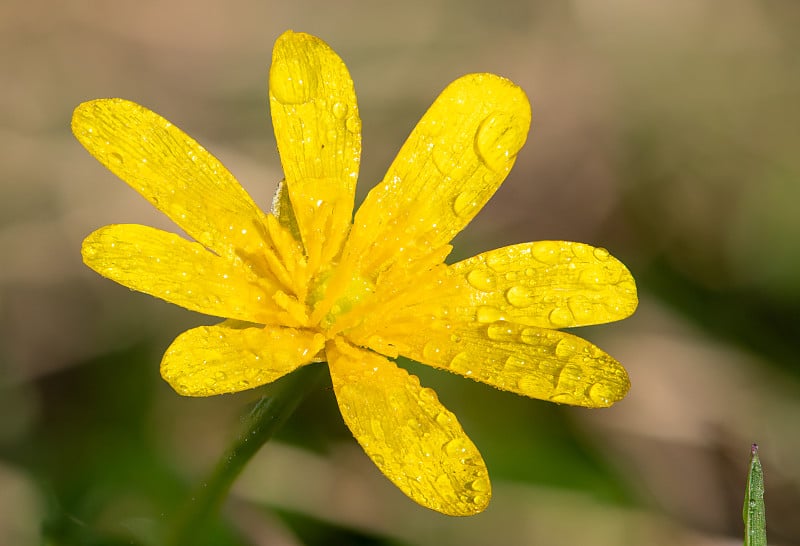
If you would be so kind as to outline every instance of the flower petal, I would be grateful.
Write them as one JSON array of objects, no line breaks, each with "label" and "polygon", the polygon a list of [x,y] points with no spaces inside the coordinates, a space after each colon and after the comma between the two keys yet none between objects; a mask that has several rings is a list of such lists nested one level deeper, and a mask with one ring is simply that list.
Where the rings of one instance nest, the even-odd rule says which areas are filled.
[{"label": "flower petal", "polygon": [[586,340],[565,332],[502,321],[484,323],[435,319],[413,333],[407,329],[394,335],[385,332],[384,338],[398,347],[401,354],[419,362],[456,373],[507,391],[530,397],[566,404],[588,407],[606,407],[622,399],[629,390],[630,384],[626,370],[616,360]]},{"label": "flower petal", "polygon": [[372,189],[356,214],[347,252],[349,258],[361,261],[363,270],[381,271],[401,257],[409,260],[447,244],[480,210],[503,181],[513,165],[518,152],[526,141],[531,119],[530,105],[523,91],[509,80],[490,74],[471,74],[454,81],[439,96],[411,133],[382,182]]},{"label": "flower petal", "polygon": [[434,391],[420,386],[419,380],[383,357],[336,340],[328,343],[326,348],[333,385],[344,420],[367,454],[384,474],[409,497],[424,506],[449,515],[470,515],[483,511],[491,496],[487,470],[478,450],[463,431],[455,416],[440,403]]},{"label": "flower petal", "polygon": [[207,396],[241,391],[269,383],[314,360],[315,355],[324,347],[324,337],[317,333],[300,329],[255,326],[235,321],[226,321],[214,326],[203,326],[189,330],[178,336],[166,351],[161,364],[161,375],[179,394],[190,396]]},{"label": "flower petal", "polygon": [[197,243],[188,241],[178,235],[142,225],[110,225],[93,232],[83,241],[82,252],[84,262],[96,272],[129,288],[146,293],[191,310],[225,318],[234,318],[263,324],[277,321],[280,310],[272,301],[275,287],[246,267],[240,260],[237,264],[219,257]]},{"label": "flower petal", "polygon": [[343,62],[330,47],[316,36],[288,31],[277,40],[274,48],[269,87],[270,105],[275,134],[291,200],[312,270],[337,255],[351,223],[354,197],[361,151],[361,126],[353,83]]},{"label": "flower petal", "polygon": [[190,236],[222,257],[245,256],[261,265],[270,246],[265,226],[265,215],[227,169],[199,144],[164,118],[142,106],[122,99],[100,99],[83,103],[74,110],[71,129],[78,140],[92,155],[169,217]]},{"label": "flower petal", "polygon": [[623,319],[632,314],[638,303],[635,283],[628,269],[604,249],[578,243],[555,241],[541,241],[510,246],[481,254],[450,266],[451,272],[464,278],[468,287],[468,301],[461,302],[461,309],[472,315],[477,308],[477,320],[484,323],[505,320],[527,325],[549,328],[563,328],[605,323]]}]

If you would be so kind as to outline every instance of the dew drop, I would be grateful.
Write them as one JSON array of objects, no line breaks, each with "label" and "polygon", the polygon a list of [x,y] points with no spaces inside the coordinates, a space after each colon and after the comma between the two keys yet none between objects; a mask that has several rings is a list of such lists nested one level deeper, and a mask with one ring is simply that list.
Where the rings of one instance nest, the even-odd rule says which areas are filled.
[{"label": "dew drop", "polygon": [[575,322],[572,314],[568,308],[561,307],[557,307],[552,310],[548,316],[548,320],[554,328],[561,328],[570,326]]},{"label": "dew drop", "polygon": [[347,118],[345,123],[346,129],[350,132],[354,134],[360,135],[362,126],[361,120],[358,116],[354,114]]},{"label": "dew drop", "polygon": [[432,362],[439,362],[445,352],[441,344],[436,341],[430,341],[423,346],[423,357]]},{"label": "dew drop", "polygon": [[385,462],[385,459],[383,455],[376,453],[370,455],[371,458],[374,463],[379,467],[383,467]]},{"label": "dew drop", "polygon": [[434,390],[430,388],[422,388],[419,392],[419,398],[421,402],[435,402],[438,400],[436,394]]},{"label": "dew drop", "polygon": [[498,341],[510,340],[514,336],[515,330],[509,323],[501,320],[490,324],[487,329],[487,335],[491,340]]},{"label": "dew drop", "polygon": [[610,258],[610,254],[607,249],[600,247],[594,249],[593,254],[596,259],[600,261],[604,261]]},{"label": "dew drop", "polygon": [[481,269],[472,269],[467,275],[467,281],[472,287],[485,292],[490,292],[496,288],[496,278],[491,274]]},{"label": "dew drop", "polygon": [[587,297],[580,295],[569,298],[568,302],[568,306],[576,322],[584,324],[591,322],[595,314],[595,307]]},{"label": "dew drop", "polygon": [[124,162],[122,155],[116,152],[111,152],[108,157],[110,157],[109,158],[113,164],[118,166],[123,164]]},{"label": "dew drop", "polygon": [[485,492],[489,491],[490,487],[490,483],[487,478],[483,477],[484,478],[479,478],[471,482],[469,486],[473,491],[480,492]]},{"label": "dew drop", "polygon": [[452,415],[446,412],[441,412],[437,414],[435,419],[438,424],[443,427],[448,427],[452,425],[453,420]]},{"label": "dew drop", "polygon": [[317,88],[317,77],[316,73],[309,64],[302,61],[273,64],[270,73],[270,90],[275,100],[283,104],[291,105],[309,102],[312,98],[313,90]]},{"label": "dew drop", "polygon": [[501,310],[495,307],[491,306],[478,306],[476,313],[476,319],[481,323],[487,323],[494,322],[504,319],[503,314]]},{"label": "dew drop", "polygon": [[554,351],[556,356],[562,359],[566,359],[574,355],[577,351],[577,345],[573,339],[569,338],[564,338],[559,341],[555,347]]},{"label": "dew drop", "polygon": [[559,393],[550,397],[549,400],[556,403],[563,404],[575,404],[576,400],[573,396],[567,393]]},{"label": "dew drop", "polygon": [[475,138],[475,149],[480,160],[491,170],[500,173],[505,173],[510,168],[510,164],[516,156],[524,143],[526,136],[516,119],[512,115],[502,112],[495,112],[486,117],[479,125]]},{"label": "dew drop", "polygon": [[340,120],[344,119],[348,112],[348,107],[346,103],[336,102],[332,107],[332,112],[334,117]]},{"label": "dew drop", "polygon": [[495,271],[501,272],[507,269],[508,263],[507,257],[506,253],[502,252],[492,252],[487,254],[486,259],[486,263],[489,267]]},{"label": "dew drop", "polygon": [[505,296],[507,301],[514,307],[522,308],[530,306],[534,301],[531,291],[523,286],[517,285],[507,289]]},{"label": "dew drop", "polygon": [[465,192],[460,192],[455,198],[453,202],[453,210],[456,215],[461,217],[466,216],[472,212],[477,206],[477,204],[469,193]]},{"label": "dew drop", "polygon": [[469,449],[469,445],[466,440],[460,438],[456,438],[444,444],[443,448],[446,454],[451,457],[456,457],[463,456],[467,454]]},{"label": "dew drop", "polygon": [[468,375],[471,375],[472,371],[471,369],[471,364],[473,359],[469,356],[467,352],[460,352],[450,361],[449,368],[455,372]]},{"label": "dew drop", "polygon": [[611,405],[616,398],[614,391],[606,383],[598,382],[592,385],[588,390],[588,395],[593,404],[598,407],[607,407]]},{"label": "dew drop", "polygon": [[543,335],[541,330],[532,328],[526,328],[521,331],[520,336],[520,340],[524,343],[535,346],[542,345],[543,341]]},{"label": "dew drop", "polygon": [[580,282],[584,284],[598,285],[604,282],[607,275],[605,270],[602,266],[590,265],[584,268],[583,268],[580,274]]},{"label": "dew drop", "polygon": [[541,263],[552,264],[558,261],[561,253],[561,248],[560,244],[554,241],[542,241],[536,243],[532,246],[531,253],[532,257]]}]

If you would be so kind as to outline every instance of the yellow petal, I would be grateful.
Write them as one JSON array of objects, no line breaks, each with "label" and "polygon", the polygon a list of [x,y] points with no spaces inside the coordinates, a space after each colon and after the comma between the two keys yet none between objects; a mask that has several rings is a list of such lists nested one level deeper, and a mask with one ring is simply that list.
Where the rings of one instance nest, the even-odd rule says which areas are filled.
[{"label": "yellow petal", "polygon": [[400,353],[414,360],[459,374],[504,390],[530,397],[566,404],[588,407],[606,407],[622,399],[629,390],[630,384],[626,371],[616,360],[586,340],[565,332],[502,321],[485,324],[438,319],[429,322],[412,334],[409,330],[393,335],[385,333],[384,337],[401,349]]},{"label": "yellow petal", "polygon": [[270,73],[269,94],[272,120],[290,197],[312,271],[338,254],[352,219],[353,202],[361,151],[361,126],[353,83],[343,62],[329,46],[314,36],[288,31],[276,41]]},{"label": "yellow petal", "polygon": [[275,287],[251,271],[241,262],[235,264],[215,255],[198,243],[191,242],[175,234],[140,225],[110,225],[93,232],[83,241],[82,252],[84,262],[96,272],[129,288],[140,291],[194,311],[225,318],[233,318],[259,323],[269,323],[278,320],[280,309],[273,303],[272,296],[275,292]]},{"label": "yellow petal", "polygon": [[353,347],[339,340],[328,343],[326,348],[333,385],[342,415],[346,423],[367,454],[384,474],[409,497],[423,506],[450,515],[470,515],[482,511],[488,503],[491,493],[487,470],[478,450],[463,431],[455,416],[440,403],[434,391],[420,386],[418,379],[377,354]]},{"label": "yellow petal", "polygon": [[319,334],[306,330],[287,328],[254,326],[234,321],[226,321],[214,326],[203,326],[186,331],[177,338],[166,351],[161,364],[161,375],[179,394],[190,396],[207,396],[241,391],[269,383],[314,360],[315,355],[324,347],[324,338]]},{"label": "yellow petal", "polygon": [[265,216],[231,174],[220,162],[189,136],[157,114],[135,103],[120,99],[101,99],[83,103],[74,110],[71,129],[78,140],[92,155],[164,213],[194,239],[223,257],[248,256],[252,262],[266,267],[263,256],[271,248],[264,224]]},{"label": "yellow petal", "polygon": [[494,193],[507,175],[527,137],[531,119],[530,105],[523,91],[509,80],[490,74],[472,74],[456,80],[443,91],[420,121],[407,140],[381,183],[372,189],[356,214],[347,252],[348,259],[361,260],[363,270],[381,270],[399,258],[410,260],[448,243],[477,213]]},{"label": "yellow petal", "polygon": [[505,320],[527,325],[551,328],[563,328],[605,323],[625,318],[633,313],[638,303],[635,283],[628,269],[604,249],[578,243],[555,241],[541,241],[510,246],[484,253],[451,266],[451,272],[465,279],[468,291],[468,301],[455,302],[453,307],[471,316],[476,313],[476,321],[484,323]]}]

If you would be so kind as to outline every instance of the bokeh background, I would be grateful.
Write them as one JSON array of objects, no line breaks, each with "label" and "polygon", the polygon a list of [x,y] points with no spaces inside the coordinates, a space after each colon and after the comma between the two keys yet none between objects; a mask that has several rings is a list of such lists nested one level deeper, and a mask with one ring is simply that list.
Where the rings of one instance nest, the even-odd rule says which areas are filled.
[{"label": "bokeh background", "polygon": [[0,544],[154,544],[159,529],[202,481],[239,430],[242,416],[268,388],[211,399],[180,398],[157,375],[161,353],[175,336],[189,326],[215,322],[105,281],[82,266],[79,250],[83,236],[107,223],[135,222],[172,229],[167,220],[90,157],[69,134],[72,107],[93,97],[120,96],[148,105],[194,136],[224,162],[265,208],[281,175],[266,104],[267,73],[273,40],[287,28],[319,34],[346,60],[356,84],[365,137],[359,196],[378,180],[414,124],[444,85],[466,72],[487,71],[505,75],[524,87],[533,102],[534,128],[506,184],[456,242],[454,258],[517,242],[546,239],[576,240],[608,248],[632,269],[640,287],[641,306],[631,320],[579,331],[623,361],[634,385],[628,398],[609,410],[582,410],[530,400],[409,364],[458,416],[488,462],[495,498],[485,514],[458,520],[426,511],[406,499],[367,460],[341,422],[329,385],[321,385],[243,473],[205,538],[209,544],[276,545],[323,544],[529,544],[553,546],[741,545],[741,504],[751,441],[760,443],[767,484],[767,516],[771,545],[800,544],[800,361],[800,154],[800,4],[791,0],[546,1],[414,0],[390,3],[357,0],[279,2],[251,0],[103,1],[6,0],[0,7]]}]

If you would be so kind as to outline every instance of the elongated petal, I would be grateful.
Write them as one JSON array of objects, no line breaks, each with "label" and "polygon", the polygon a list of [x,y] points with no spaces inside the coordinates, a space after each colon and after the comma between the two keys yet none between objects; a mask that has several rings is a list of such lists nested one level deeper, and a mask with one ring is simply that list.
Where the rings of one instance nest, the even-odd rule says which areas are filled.
[{"label": "elongated petal", "polygon": [[360,259],[365,270],[374,269],[381,270],[398,259],[411,259],[447,244],[477,213],[495,192],[513,165],[517,154],[526,140],[531,120],[530,106],[524,92],[509,80],[490,74],[471,74],[454,81],[443,91],[420,121],[407,140],[381,183],[371,190],[356,215],[347,253],[353,259]]},{"label": "elongated petal", "polygon": [[260,323],[275,322],[280,309],[271,301],[275,289],[240,262],[236,263],[223,259],[204,248],[201,244],[189,241],[175,234],[140,225],[110,225],[93,232],[83,241],[82,252],[84,262],[96,272],[129,288],[143,292],[194,311],[225,318],[233,318]]},{"label": "elongated petal", "polygon": [[468,287],[468,301],[453,302],[453,306],[471,314],[477,310],[476,319],[482,323],[506,320],[526,325],[554,328],[574,327],[610,322],[625,318],[633,313],[638,303],[634,280],[627,268],[604,249],[578,243],[555,241],[542,241],[511,246],[484,253],[451,266],[452,273],[463,277]]},{"label": "elongated petal", "polygon": [[361,151],[361,126],[353,83],[343,62],[330,47],[316,36],[288,31],[276,41],[270,73],[269,96],[274,129],[289,192],[299,228],[312,269],[338,254],[351,222],[354,196]]},{"label": "elongated petal", "polygon": [[434,391],[420,386],[418,379],[377,354],[338,342],[328,342],[326,349],[334,388],[344,420],[367,454],[384,474],[400,489],[419,504],[449,515],[469,515],[483,511],[491,495],[487,469],[477,449],[463,431],[455,416],[440,403]]},{"label": "elongated petal", "polygon": [[458,322],[438,319],[412,333],[408,330],[393,336],[386,334],[385,338],[398,347],[404,356],[435,367],[444,369],[502,389],[526,396],[566,404],[588,407],[606,407],[623,398],[629,389],[630,383],[625,369],[613,358],[586,340],[565,332],[502,321],[485,324],[474,322]]},{"label": "elongated petal", "polygon": [[219,255],[224,257],[243,256],[263,265],[263,255],[270,247],[264,224],[265,216],[227,169],[199,144],[164,118],[142,106],[122,99],[100,99],[83,103],[75,109],[71,127],[77,139],[100,162],[168,216],[190,236]]},{"label": "elongated petal", "polygon": [[166,351],[161,364],[161,376],[180,394],[188,396],[207,396],[241,391],[269,383],[298,368],[313,361],[315,356],[324,347],[324,339],[320,334],[305,330],[289,328],[255,326],[235,321],[227,321],[214,326],[203,326],[186,331],[177,338]]}]

